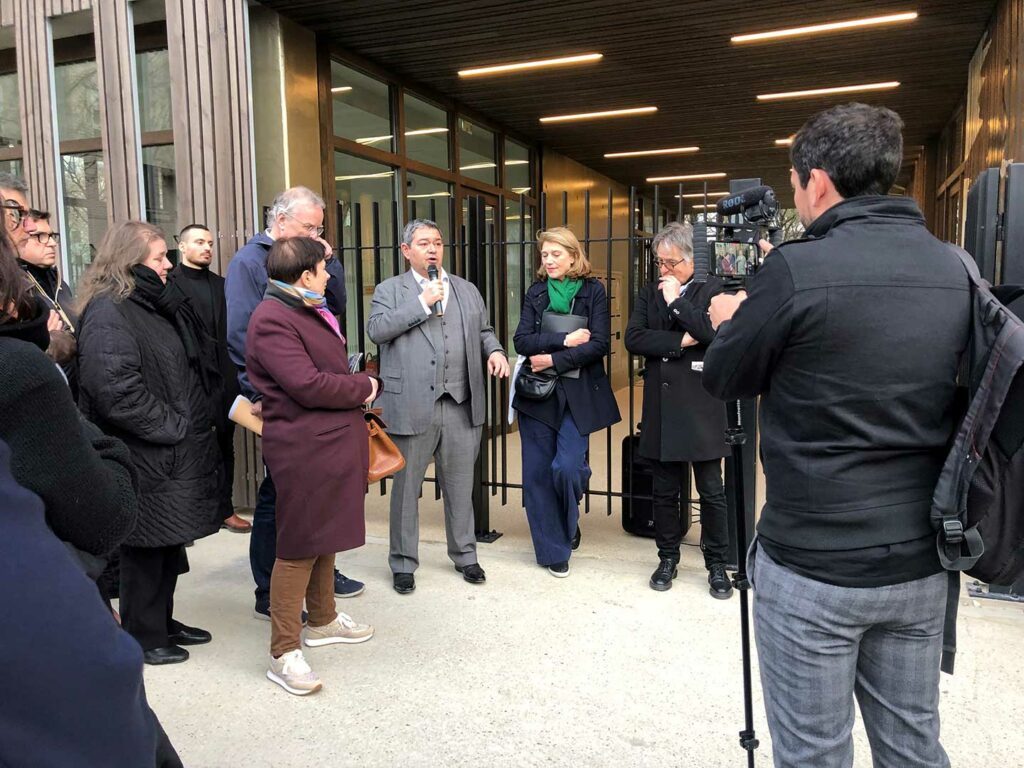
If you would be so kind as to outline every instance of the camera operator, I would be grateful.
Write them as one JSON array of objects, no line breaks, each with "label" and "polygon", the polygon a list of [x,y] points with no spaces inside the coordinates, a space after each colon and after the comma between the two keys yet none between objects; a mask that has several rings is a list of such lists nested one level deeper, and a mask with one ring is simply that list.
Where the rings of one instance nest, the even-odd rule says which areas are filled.
[{"label": "camera operator", "polygon": [[939,563],[929,516],[932,495],[955,425],[954,395],[959,357],[967,341],[970,306],[969,280],[955,252],[928,233],[920,210],[910,198],[885,196],[898,175],[902,154],[901,118],[889,109],[849,103],[814,115],[799,131],[791,146],[791,182],[805,237],[773,249],[750,284],[750,294],[720,295],[711,301],[710,316],[719,333],[705,355],[703,385],[716,397],[730,399],[760,396],[761,449],[767,496],[747,562],[754,591],[754,627],[767,715],[776,766],[851,766],[853,699],[857,696],[876,767],[925,768],[950,765],[939,740],[938,685],[947,579]]},{"label": "camera operator", "polygon": [[723,403],[709,396],[700,385],[700,364],[714,333],[707,312],[710,299],[724,290],[723,281],[711,276],[705,281],[694,280],[693,229],[688,222],[671,222],[654,237],[650,246],[661,277],[640,291],[625,333],[625,348],[633,354],[644,355],[646,370],[638,454],[646,459],[653,473],[653,515],[659,563],[648,584],[656,591],[670,590],[680,559],[680,546],[684,531],[680,511],[680,494],[688,508],[686,493],[691,464],[700,501],[701,540],[711,597],[727,600],[733,591],[726,569],[729,542],[726,498],[723,486],[721,459],[729,452],[725,441],[726,413]]}]

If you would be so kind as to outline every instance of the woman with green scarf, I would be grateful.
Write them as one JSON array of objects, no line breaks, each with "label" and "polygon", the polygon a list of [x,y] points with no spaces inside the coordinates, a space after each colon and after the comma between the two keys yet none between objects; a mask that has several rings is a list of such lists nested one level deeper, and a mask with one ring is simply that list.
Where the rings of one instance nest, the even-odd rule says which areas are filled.
[{"label": "woman with green scarf", "polygon": [[[524,503],[538,563],[559,579],[568,576],[571,551],[578,545],[579,505],[591,473],[586,463],[589,434],[617,423],[621,417],[602,361],[610,349],[610,320],[606,290],[601,281],[590,276],[591,268],[583,248],[571,229],[558,227],[537,233],[541,263],[537,280],[526,293],[514,342],[517,353],[529,357],[529,369],[534,373],[547,372],[556,376],[554,387],[544,399],[531,399],[515,393],[512,404],[518,414],[521,441]],[[568,333],[556,329],[574,325],[583,326]]]}]

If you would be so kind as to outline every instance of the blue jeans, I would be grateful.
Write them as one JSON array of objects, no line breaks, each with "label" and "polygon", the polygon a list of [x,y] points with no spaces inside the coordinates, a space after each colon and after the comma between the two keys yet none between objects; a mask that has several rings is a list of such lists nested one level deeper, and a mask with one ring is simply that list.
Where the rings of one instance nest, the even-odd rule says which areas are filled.
[{"label": "blue jeans", "polygon": [[754,589],[753,621],[765,706],[776,768],[848,768],[853,765],[854,698],[858,703],[870,744],[874,768],[949,768],[949,761],[939,741],[939,670],[947,586],[946,573],[894,585],[865,588],[840,587],[804,577],[776,563],[755,543],[748,558],[748,574]]},{"label": "blue jeans", "polygon": [[249,555],[252,574],[256,585],[255,594],[257,608],[269,606],[271,577],[276,557],[276,489],[268,468],[265,467],[265,477],[258,490],[258,494],[253,516]]},{"label": "blue jeans", "polygon": [[579,503],[591,474],[585,460],[589,437],[581,435],[567,408],[558,431],[522,413],[518,413],[522,449],[523,499],[538,564],[546,566],[569,561],[571,553],[571,542],[577,530],[579,511]]}]

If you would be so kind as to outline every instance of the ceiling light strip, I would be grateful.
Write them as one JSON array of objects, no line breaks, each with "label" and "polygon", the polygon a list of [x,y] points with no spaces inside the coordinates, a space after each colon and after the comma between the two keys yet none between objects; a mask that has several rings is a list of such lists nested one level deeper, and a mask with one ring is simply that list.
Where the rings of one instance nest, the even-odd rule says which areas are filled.
[{"label": "ceiling light strip", "polygon": [[699,151],[699,146],[691,146],[689,147],[681,147],[660,149],[636,151],[605,153],[604,157],[608,159],[617,158],[648,156],[676,154],[693,153]]},{"label": "ceiling light strip", "polygon": [[551,123],[591,119],[595,119],[626,116],[631,116],[654,113],[659,109],[655,106],[643,107],[583,113],[551,116],[539,118],[541,123]]},{"label": "ceiling light strip", "polygon": [[647,177],[646,182],[653,183],[679,181],[698,180],[717,178],[722,178],[726,177],[726,173],[722,172],[711,173],[684,175],[657,177]]},{"label": "ceiling light strip", "polygon": [[731,37],[731,42],[735,44],[772,40],[790,37],[831,32],[857,28],[912,21],[918,18],[918,12],[904,12],[881,16],[804,26],[735,36]]},{"label": "ceiling light strip", "polygon": [[692,193],[673,196],[677,199],[681,197],[684,199],[700,199],[705,197],[710,198],[715,198],[727,196],[731,193],[727,192],[710,192],[706,193],[700,192],[702,193]]},{"label": "ceiling light strip", "polygon": [[604,55],[600,53],[590,53],[578,55],[539,60],[534,60],[508,64],[495,65],[473,68],[458,71],[459,77],[473,77],[493,74],[497,74],[551,67],[593,62],[601,60]]},{"label": "ceiling light strip", "polygon": [[892,89],[901,86],[900,81],[889,81],[883,82],[826,88],[756,95],[757,101],[768,101],[795,98],[811,97],[844,93]]}]

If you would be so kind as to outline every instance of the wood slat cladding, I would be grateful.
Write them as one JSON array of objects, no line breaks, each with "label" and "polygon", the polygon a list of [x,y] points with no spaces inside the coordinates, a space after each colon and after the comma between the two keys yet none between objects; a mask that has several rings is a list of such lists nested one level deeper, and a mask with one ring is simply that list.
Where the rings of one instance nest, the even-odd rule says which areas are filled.
[{"label": "wood slat cladding", "polygon": [[[642,184],[647,176],[723,171],[731,177],[760,176],[783,192],[788,190],[788,154],[772,142],[795,132],[810,114],[851,97],[834,97],[759,104],[754,97],[761,93],[891,80],[904,83],[898,90],[863,94],[860,99],[892,107],[906,119],[906,143],[920,146],[940,131],[965,87],[968,61],[992,13],[995,0],[920,0],[909,5],[892,0],[859,0],[815,5],[767,0],[756,5],[756,13],[743,14],[743,6],[718,2],[667,3],[662,0],[640,1],[625,8],[619,0],[479,0],[473,3],[417,0],[261,0],[272,7],[408,82],[447,96],[606,175],[626,183]],[[922,15],[913,23],[759,44],[731,45],[729,37],[735,34],[912,10]],[[605,54],[600,64],[465,80],[456,77],[460,68],[593,51]],[[645,105],[659,106],[655,116],[541,126],[539,116]],[[602,153],[693,144],[701,146],[699,154],[675,159],[661,157],[606,160]]]},{"label": "wood slat cladding", "polygon": [[218,241],[217,254],[222,274],[231,256],[255,230],[249,103],[249,77],[245,40],[246,9],[244,0],[208,3],[204,0],[167,0],[167,22],[172,98],[174,104],[173,125],[175,136],[179,218],[183,221],[200,221],[210,226]]},{"label": "wood slat cladding", "polygon": [[104,174],[107,202],[108,222],[143,218],[140,164],[138,145],[138,123],[133,97],[133,70],[134,32],[127,4],[122,0],[95,0],[93,11],[98,87],[103,98],[99,99],[102,145],[105,157]]},{"label": "wood slat cladding", "polygon": [[0,27],[7,27],[12,26],[15,22],[14,13],[15,15],[15,10],[16,0],[0,0]]},{"label": "wood slat cladding", "polygon": [[94,0],[46,0],[45,7],[47,16],[55,16],[93,9],[94,4]]}]

